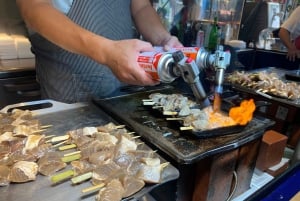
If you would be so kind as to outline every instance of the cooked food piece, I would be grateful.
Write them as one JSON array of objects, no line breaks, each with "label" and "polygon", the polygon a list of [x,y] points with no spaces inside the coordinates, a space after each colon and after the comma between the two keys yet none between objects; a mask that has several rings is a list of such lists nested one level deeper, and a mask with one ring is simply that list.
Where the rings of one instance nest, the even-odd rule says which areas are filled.
[{"label": "cooked food piece", "polygon": [[109,133],[101,132],[97,132],[93,134],[93,138],[94,136],[96,140],[102,141],[106,141],[112,143],[114,145],[116,145],[118,141],[118,139],[113,135]]},{"label": "cooked food piece", "polygon": [[110,178],[114,178],[112,177],[121,171],[121,170],[120,166],[113,162],[109,162],[109,163],[98,166],[97,167],[93,172],[92,181],[93,185],[98,184],[103,182]]},{"label": "cooked food piece", "polygon": [[14,119],[21,118],[27,120],[29,120],[33,118],[33,113],[29,110],[13,109],[11,113],[11,115]]},{"label": "cooked food piece", "polygon": [[160,159],[156,157],[157,158],[141,158],[141,162],[142,162],[147,165],[152,166],[156,166],[160,165]]},{"label": "cooked food piece", "polygon": [[35,157],[39,159],[40,158],[45,154],[48,152],[52,149],[52,145],[49,143],[43,143],[45,144],[40,144],[40,145],[34,148],[30,151],[30,154],[34,155]]},{"label": "cooked food piece", "polygon": [[75,175],[79,175],[85,173],[93,171],[96,167],[96,165],[91,163],[86,160],[79,160],[75,161],[72,161],[71,163],[73,171],[74,169]]},{"label": "cooked food piece", "polygon": [[145,186],[145,182],[144,181],[133,176],[130,176],[126,175],[125,177],[121,178],[122,186],[123,184],[124,191],[122,195],[123,198],[128,197],[138,192],[139,191]]},{"label": "cooked food piece", "polygon": [[9,185],[10,181],[9,180],[10,168],[8,166],[4,165],[0,165],[0,188],[1,186],[5,186]]},{"label": "cooked food piece", "polygon": [[191,112],[191,114],[184,118],[183,125],[186,126],[191,126],[196,130],[206,130],[209,125],[209,117],[207,113],[199,109],[192,109]]},{"label": "cooked food piece", "polygon": [[108,123],[102,126],[98,126],[97,128],[99,132],[105,132],[109,133],[115,130],[118,130],[119,128],[120,127],[116,125],[112,122]]},{"label": "cooked food piece", "polygon": [[29,135],[27,138],[25,145],[25,148],[24,146],[23,150],[25,153],[28,152],[32,151],[33,149],[38,147],[41,144],[45,142],[44,137],[46,136],[42,135]]},{"label": "cooked food piece", "polygon": [[127,168],[135,159],[134,155],[128,153],[124,153],[119,155],[118,155],[114,158],[114,162],[121,167]]},{"label": "cooked food piece", "polygon": [[159,183],[161,180],[161,173],[163,169],[161,166],[162,165],[154,165],[156,166],[148,165],[143,165],[139,170],[137,173],[137,178],[144,180],[147,183]]},{"label": "cooked food piece", "polygon": [[9,176],[9,180],[12,182],[22,183],[25,182],[31,181],[36,179],[36,176],[38,172],[38,165],[34,162],[22,161],[18,161],[12,166],[11,171]]},{"label": "cooked food piece", "polygon": [[81,151],[81,155],[82,159],[88,158],[94,153],[103,151],[104,152],[113,152],[114,150],[115,145],[110,142],[97,140],[94,140],[89,143],[85,145],[87,146],[79,147],[79,148]]},{"label": "cooked food piece", "polygon": [[13,131],[13,136],[26,137],[32,134],[37,133],[38,130],[34,129],[29,126],[25,125],[19,125],[15,126],[15,127]]},{"label": "cooked food piece", "polygon": [[[150,94],[149,97],[152,101],[156,103],[156,105],[163,106],[163,110],[166,111],[181,111],[183,107],[189,106],[187,107],[193,107],[195,104],[196,103],[190,100],[185,96],[184,96],[181,94],[170,94],[152,93],[154,94]],[[184,113],[184,111],[181,112]]]},{"label": "cooked food piece", "polygon": [[105,187],[101,189],[96,197],[96,201],[120,201],[122,200],[122,196],[124,191],[124,189],[121,182],[117,179],[114,179],[110,181]]},{"label": "cooked food piece", "polygon": [[118,137],[120,138],[118,144],[116,146],[116,155],[123,154],[127,152],[132,150],[136,150],[137,148],[137,143],[136,145],[135,141],[131,140],[126,137],[122,135],[122,136]]},{"label": "cooked food piece", "polygon": [[39,159],[37,165],[38,163],[38,169],[39,173],[40,173],[47,176],[51,175],[60,170],[66,167],[67,164],[65,163],[61,160],[62,156],[60,152],[48,152]]},{"label": "cooked food piece", "polygon": [[14,140],[19,139],[16,137],[14,137],[12,132],[7,132],[9,131],[5,132],[4,133],[0,135],[0,143],[5,142],[13,141]]},{"label": "cooked food piece", "polygon": [[68,130],[67,135],[69,135],[71,139],[71,142],[69,143],[73,143],[76,144],[77,147],[81,147],[86,144],[94,140],[93,139],[93,138],[87,136],[83,134],[83,130],[81,129],[77,129],[75,130],[69,131]]},{"label": "cooked food piece", "polygon": [[92,136],[94,133],[98,132],[97,128],[95,127],[85,127],[82,129],[83,135]]},{"label": "cooked food piece", "polygon": [[236,71],[235,72],[228,76],[226,79],[228,82],[236,84],[256,90],[265,93],[273,94],[274,95],[293,100],[298,99],[300,99],[300,85],[297,83],[284,80],[276,73],[272,72],[273,73],[266,72],[268,71],[261,71],[257,73],[241,71],[242,72]]},{"label": "cooked food piece", "polygon": [[134,155],[135,159],[136,160],[140,160],[142,158],[149,158],[153,157],[155,152],[152,150],[142,150],[136,149],[138,150],[129,150],[127,153]]},{"label": "cooked food piece", "polygon": [[88,157],[88,161],[92,164],[99,165],[101,165],[112,159],[114,154],[114,150],[112,149],[110,150],[106,150],[100,151],[93,153]]},{"label": "cooked food piece", "polygon": [[129,165],[126,170],[127,174],[127,175],[131,175],[133,176],[137,175],[138,171],[143,168],[144,165],[145,167],[145,164],[140,161],[132,161]]}]

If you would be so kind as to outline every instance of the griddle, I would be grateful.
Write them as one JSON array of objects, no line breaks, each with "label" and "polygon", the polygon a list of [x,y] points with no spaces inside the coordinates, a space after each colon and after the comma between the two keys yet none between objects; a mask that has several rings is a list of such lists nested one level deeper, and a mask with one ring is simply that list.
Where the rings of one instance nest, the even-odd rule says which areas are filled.
[{"label": "griddle", "polygon": [[173,93],[183,93],[185,92],[171,85],[167,87],[165,86],[160,89],[149,89],[145,91],[141,91],[134,93],[119,96],[102,99],[95,99],[94,103],[115,119],[127,125],[139,135],[141,136],[144,141],[153,145],[177,162],[181,164],[189,164],[197,162],[204,158],[215,154],[234,149],[262,136],[265,130],[275,123],[269,119],[261,117],[254,117],[250,123],[240,132],[235,132],[231,134],[200,139],[193,136],[184,134],[184,132],[180,131],[178,125],[174,125],[174,121],[168,121],[159,113],[153,113],[153,111],[145,108],[142,104],[142,99],[148,99],[151,93],[164,93],[168,94]]},{"label": "griddle", "polygon": [[[31,107],[38,108],[39,105],[41,109],[34,111],[36,114],[42,125],[53,125],[44,133],[47,135],[63,135],[70,130],[82,128],[86,126],[96,126],[103,125],[110,122],[113,122],[119,125],[119,123],[93,104],[65,104],[49,100],[44,100],[42,101],[33,101],[33,102],[11,105],[2,109],[2,112],[8,111],[12,108],[17,108],[21,109],[24,108],[28,109]],[[19,184],[12,183],[8,186],[0,187],[0,201],[58,201],[95,201],[95,196],[98,191],[82,195],[81,190],[91,186],[91,182],[85,182],[78,185],[72,185],[71,181],[67,181],[54,186],[51,184],[50,177],[39,175],[35,181]],[[140,191],[132,196],[122,200],[138,200],[153,189],[169,181],[177,179],[179,176],[179,172],[175,167],[170,164],[164,170],[162,174],[162,180],[160,184],[147,185]],[[138,148],[145,149],[151,149],[145,144]],[[157,155],[163,163],[167,161],[158,155]],[[63,171],[70,169],[70,165],[68,165]]]}]

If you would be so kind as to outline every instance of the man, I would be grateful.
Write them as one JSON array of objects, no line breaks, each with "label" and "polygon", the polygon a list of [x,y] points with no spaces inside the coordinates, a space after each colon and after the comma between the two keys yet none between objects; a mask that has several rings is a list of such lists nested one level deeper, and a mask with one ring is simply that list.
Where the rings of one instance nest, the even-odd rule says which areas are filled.
[{"label": "man", "polygon": [[291,14],[287,20],[281,25],[279,32],[279,36],[282,41],[288,50],[287,57],[290,61],[294,61],[298,58],[300,58],[300,10],[300,6],[298,6]]},{"label": "man", "polygon": [[[30,31],[29,38],[32,44],[32,50],[36,57],[36,64],[37,78],[41,85],[42,98],[48,98],[69,103],[89,100],[93,97],[104,97],[109,95],[124,83],[136,85],[154,85],[159,83],[153,79],[137,64],[137,58],[140,52],[153,50],[153,45],[159,45],[169,47],[182,46],[176,37],[170,35],[168,31],[164,28],[158,16],[152,6],[149,0],[45,0],[16,0],[22,16]],[[138,31],[146,42],[136,38],[136,30]]]}]

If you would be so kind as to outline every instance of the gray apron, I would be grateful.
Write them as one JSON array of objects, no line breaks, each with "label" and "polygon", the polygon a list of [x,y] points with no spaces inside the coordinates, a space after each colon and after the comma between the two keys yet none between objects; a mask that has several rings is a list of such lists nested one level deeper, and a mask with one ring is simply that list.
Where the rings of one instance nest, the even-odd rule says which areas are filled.
[{"label": "gray apron", "polygon": [[[94,97],[101,98],[108,96],[122,85],[112,73],[108,67],[101,65],[86,57],[66,51],[50,42],[35,32],[29,37],[32,44],[32,50],[36,57],[36,64],[37,78],[41,85],[42,98],[46,98],[68,103],[87,101]],[[130,8],[131,0],[74,0],[72,5],[67,15],[72,20],[79,25],[97,34],[113,40],[119,40],[133,38],[135,34],[131,17]]]}]

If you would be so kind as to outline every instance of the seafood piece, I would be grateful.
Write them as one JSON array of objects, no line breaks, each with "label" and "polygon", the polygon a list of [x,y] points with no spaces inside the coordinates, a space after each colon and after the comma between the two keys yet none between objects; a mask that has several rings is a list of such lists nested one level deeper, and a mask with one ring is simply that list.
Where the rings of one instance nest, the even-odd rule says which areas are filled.
[{"label": "seafood piece", "polygon": [[123,184],[124,191],[122,195],[123,198],[128,197],[138,192],[139,191],[145,186],[145,182],[144,181],[133,176],[130,176],[126,175],[125,177],[121,178],[122,186]]},{"label": "seafood piece", "polygon": [[44,139],[45,136],[43,135],[29,135],[27,138],[25,145],[23,149],[24,154],[25,153],[34,149],[35,148],[36,148],[41,144],[45,142]]},{"label": "seafood piece", "polygon": [[132,140],[131,140],[124,136],[120,136],[120,138],[118,144],[116,146],[116,155],[123,154],[131,150],[136,150],[138,145]]},{"label": "seafood piece", "polygon": [[94,140],[84,146],[79,148],[81,151],[81,155],[84,160],[84,158],[88,158],[92,155],[91,154],[102,151],[113,152],[114,150],[115,145],[111,143],[106,141]]},{"label": "seafood piece", "polygon": [[38,172],[38,166],[35,162],[23,161],[18,161],[12,166],[11,171],[9,176],[9,180],[12,182],[21,183],[31,181],[36,179],[36,176]]},{"label": "seafood piece", "polygon": [[0,186],[5,186],[9,185],[10,181],[9,179],[10,169],[8,166],[4,165],[0,165]]},{"label": "seafood piece", "polygon": [[161,180],[161,175],[163,168],[161,164],[159,165],[148,165],[144,164],[139,170],[137,173],[136,177],[143,180],[147,183],[159,183]]},{"label": "seafood piece", "polygon": [[97,128],[95,127],[85,127],[82,129],[83,135],[93,136],[92,135],[97,132],[98,132]]},{"label": "seafood piece", "polygon": [[122,200],[122,196],[124,191],[124,189],[121,182],[117,179],[114,179],[110,181],[105,187],[101,189],[96,197],[96,201],[120,201]]},{"label": "seafood piece", "polygon": [[116,164],[117,163],[112,162],[98,166],[93,172],[92,181],[93,185],[101,183],[107,180],[108,179],[112,178],[116,175],[121,171],[121,167]]},{"label": "seafood piece", "polygon": [[81,129],[77,129],[75,130],[69,131],[65,134],[70,136],[72,142],[70,142],[70,144],[73,143],[77,145],[77,147],[81,147],[86,144],[94,140],[92,138],[87,136],[83,134],[83,130]]},{"label": "seafood piece", "polygon": [[92,171],[96,168],[96,165],[92,164],[86,160],[80,160],[76,161],[72,161],[71,164],[73,169],[75,173],[75,175],[78,175]]},{"label": "seafood piece", "polygon": [[0,136],[0,143],[4,142],[7,141],[5,142],[13,141],[17,139],[18,139],[18,137],[14,137],[12,132],[5,132],[1,135]]},{"label": "seafood piece", "polygon": [[60,153],[61,152],[48,152],[38,160],[38,169],[39,173],[43,174],[43,175],[47,176],[51,175],[60,170],[66,167],[67,164],[65,163],[61,160],[62,156]]}]

